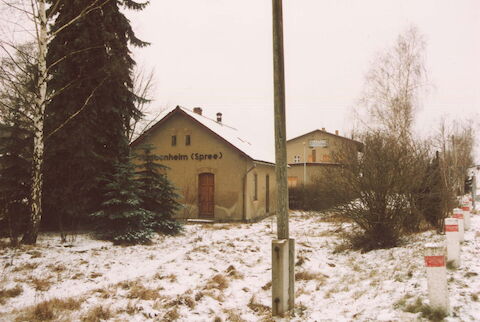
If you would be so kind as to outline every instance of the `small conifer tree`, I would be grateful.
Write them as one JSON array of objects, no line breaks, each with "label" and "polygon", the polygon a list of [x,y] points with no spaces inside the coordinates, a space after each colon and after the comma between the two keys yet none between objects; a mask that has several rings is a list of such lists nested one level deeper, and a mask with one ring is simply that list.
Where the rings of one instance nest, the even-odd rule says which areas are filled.
[{"label": "small conifer tree", "polygon": [[117,244],[129,244],[148,243],[154,233],[153,227],[154,217],[154,213],[146,209],[142,208],[142,200],[139,194],[139,184],[134,177],[134,166],[128,158],[126,161],[115,164],[115,172],[111,177],[103,179],[105,192],[103,201],[100,210],[91,215],[97,220],[97,230],[100,237],[112,241]]},{"label": "small conifer tree", "polygon": [[137,173],[137,181],[139,185],[142,202],[142,208],[154,213],[155,218],[154,223],[154,229],[159,232],[169,234],[174,234],[180,232],[183,227],[179,223],[172,219],[173,214],[182,206],[176,201],[179,197],[174,188],[164,173],[167,167],[158,163],[160,157],[152,153],[153,146],[145,144],[142,148],[142,153],[136,156],[140,162]]}]

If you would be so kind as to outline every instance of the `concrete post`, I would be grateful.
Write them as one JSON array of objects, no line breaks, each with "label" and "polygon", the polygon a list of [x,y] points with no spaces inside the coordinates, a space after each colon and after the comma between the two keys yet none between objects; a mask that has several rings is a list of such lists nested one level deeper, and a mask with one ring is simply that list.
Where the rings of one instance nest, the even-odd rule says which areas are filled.
[{"label": "concrete post", "polygon": [[289,281],[290,277],[289,270],[289,241],[285,239],[279,240],[272,240],[272,316],[283,316],[284,313],[288,311],[289,303]]},{"label": "concrete post", "polygon": [[289,294],[288,301],[288,309],[290,310],[294,309],[295,297],[295,269],[294,271],[295,263],[295,239],[290,238],[289,241],[289,246],[288,250],[289,256],[289,279],[288,296]]},{"label": "concrete post", "polygon": [[428,293],[430,306],[435,309],[439,309],[444,310],[447,314],[449,311],[449,306],[447,282],[447,276],[445,258],[445,249],[443,245],[433,244],[427,244],[425,247],[425,263],[427,274]]},{"label": "concrete post", "polygon": [[461,210],[463,211],[464,218],[465,222],[465,229],[468,230],[471,228],[471,218],[470,207],[468,206],[463,206]]},{"label": "concrete post", "polygon": [[445,218],[445,231],[447,246],[447,257],[448,261],[453,261],[453,265],[457,268],[460,264],[460,249],[459,232],[458,219],[454,218]]},{"label": "concrete post", "polygon": [[465,227],[463,211],[460,210],[460,211],[455,212],[454,210],[452,217],[458,220],[458,238],[460,243],[464,241],[464,235]]}]

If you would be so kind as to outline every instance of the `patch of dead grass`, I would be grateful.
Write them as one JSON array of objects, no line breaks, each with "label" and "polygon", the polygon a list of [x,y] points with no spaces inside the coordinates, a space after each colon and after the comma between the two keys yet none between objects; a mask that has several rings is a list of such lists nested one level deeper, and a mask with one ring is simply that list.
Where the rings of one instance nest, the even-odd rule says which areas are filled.
[{"label": "patch of dead grass", "polygon": [[321,273],[304,271],[300,271],[295,273],[295,280],[302,281],[300,280],[307,281],[313,280],[322,281],[326,279],[325,275]]},{"label": "patch of dead grass", "polygon": [[13,272],[27,271],[31,271],[35,269],[39,266],[39,263],[32,262],[29,262],[25,263],[20,264],[22,265],[17,266],[12,269]]},{"label": "patch of dead grass", "polygon": [[16,322],[25,321],[35,322],[40,321],[47,321],[54,320],[58,318],[60,314],[66,311],[72,311],[80,309],[83,298],[69,298],[61,299],[55,298],[45,301],[41,302],[35,305],[22,309],[20,315],[17,316],[15,320]]},{"label": "patch of dead grass", "polygon": [[248,304],[247,305],[252,311],[258,314],[263,315],[270,313],[270,307],[267,306],[262,304],[257,301],[255,295],[253,295],[250,299]]},{"label": "patch of dead grass", "polygon": [[0,289],[0,304],[5,304],[8,299],[16,297],[23,293],[23,288],[19,285],[14,286],[16,287],[8,288],[4,288]]},{"label": "patch of dead grass", "polygon": [[52,277],[48,276],[44,278],[42,278],[32,277],[29,282],[36,291],[42,291],[40,292],[48,291],[50,288],[54,283],[51,279],[51,278]]},{"label": "patch of dead grass", "polygon": [[126,298],[133,299],[150,300],[154,300],[160,297],[160,295],[157,289],[154,289],[148,288],[138,282],[131,286]]},{"label": "patch of dead grass", "polygon": [[233,309],[224,309],[224,311],[223,311],[227,316],[227,317],[226,321],[233,322],[245,322],[247,321],[243,319],[239,313],[239,312]]},{"label": "patch of dead grass", "polygon": [[226,270],[227,275],[235,279],[243,279],[244,277],[244,276],[241,272],[237,271],[235,267],[232,265],[230,265]]},{"label": "patch of dead grass", "polygon": [[214,289],[223,290],[229,287],[229,282],[227,278],[223,275],[221,274],[217,274],[211,278],[207,283],[204,289],[208,290],[210,289]]},{"label": "patch of dead grass", "polygon": [[166,312],[166,313],[163,317],[162,321],[175,321],[179,319],[180,318],[180,314],[178,312],[178,307],[175,307]]},{"label": "patch of dead grass", "polygon": [[100,305],[97,305],[89,310],[84,314],[82,315],[81,320],[83,322],[99,322],[103,320],[107,320],[111,318],[112,317],[112,313],[109,307]]}]

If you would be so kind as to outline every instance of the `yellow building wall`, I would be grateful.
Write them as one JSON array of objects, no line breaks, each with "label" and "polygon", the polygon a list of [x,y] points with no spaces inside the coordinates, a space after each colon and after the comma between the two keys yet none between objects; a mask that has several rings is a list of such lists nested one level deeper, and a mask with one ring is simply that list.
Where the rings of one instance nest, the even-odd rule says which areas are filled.
[{"label": "yellow building wall", "polygon": [[[295,156],[299,156],[299,163],[303,163],[306,158],[307,162],[329,163],[334,162],[335,153],[339,151],[340,148],[346,144],[349,144],[347,140],[321,131],[316,131],[307,135],[291,140],[287,142],[287,164],[295,163]],[[313,140],[326,140],[328,145],[325,147],[321,147],[309,148],[309,142]],[[315,151],[316,157],[316,161],[312,160],[313,151]],[[305,153],[306,157],[304,159],[304,145],[305,147]]]},{"label": "yellow building wall", "polygon": [[[265,209],[261,207],[262,200],[253,201],[253,179],[249,180],[253,173],[257,172],[259,177],[263,178],[268,173],[274,172],[274,166],[259,166],[253,167],[253,161],[195,121],[181,114],[174,114],[151,131],[134,147],[134,152],[139,153],[141,144],[151,144],[155,147],[152,152],[160,156],[165,156],[160,163],[168,167],[167,176],[181,196],[180,202],[185,206],[177,212],[176,218],[199,218],[198,199],[198,177],[200,173],[214,173],[214,219],[221,221],[251,220],[265,215]],[[186,145],[186,135],[190,135],[190,145]],[[176,136],[176,145],[172,147],[172,136]],[[275,186],[271,181],[271,187]],[[275,209],[273,203],[271,209]]]}]

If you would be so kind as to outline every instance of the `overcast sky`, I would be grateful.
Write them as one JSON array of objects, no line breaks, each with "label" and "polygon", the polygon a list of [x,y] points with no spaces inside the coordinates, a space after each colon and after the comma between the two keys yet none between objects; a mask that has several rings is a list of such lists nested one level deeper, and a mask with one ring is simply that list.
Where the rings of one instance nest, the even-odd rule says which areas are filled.
[{"label": "overcast sky", "polygon": [[[422,100],[422,108],[417,118],[417,129],[424,133],[433,130],[441,116],[464,119],[480,117],[480,0],[399,0],[395,1],[381,0],[290,0],[284,2],[284,24],[287,112],[287,134],[289,138],[324,126],[330,133],[337,129],[343,134],[352,129],[351,109],[355,106],[362,89],[365,74],[376,54],[392,46],[398,35],[412,25],[416,25],[427,41],[426,59],[430,85]],[[271,22],[271,0],[153,0],[150,6],[142,12],[128,15],[137,34],[141,39],[153,43],[150,47],[134,51],[136,61],[147,70],[155,68],[156,88],[152,109],[181,105],[187,107],[201,106],[205,115],[213,117],[216,112],[223,112],[224,122],[246,131],[250,139],[265,145],[273,136],[273,94]]]}]

